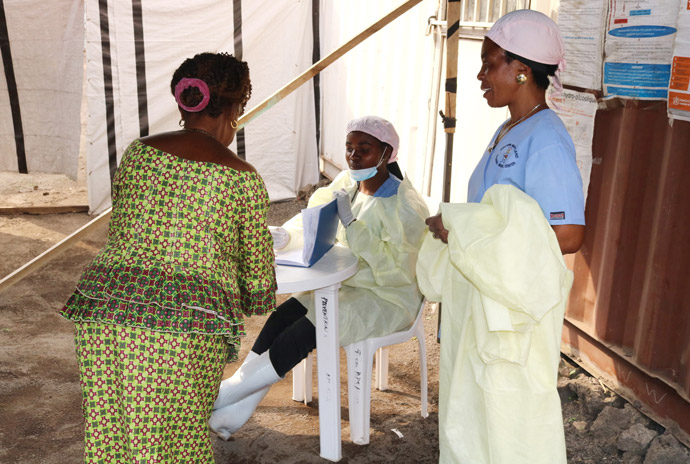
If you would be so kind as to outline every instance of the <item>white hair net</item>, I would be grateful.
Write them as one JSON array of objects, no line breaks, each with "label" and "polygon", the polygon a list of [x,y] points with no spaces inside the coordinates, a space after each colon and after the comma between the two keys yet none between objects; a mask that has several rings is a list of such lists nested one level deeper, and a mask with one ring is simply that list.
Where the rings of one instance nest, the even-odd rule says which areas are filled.
[{"label": "white hair net", "polygon": [[391,163],[397,161],[397,157],[399,145],[399,137],[392,123],[385,119],[377,116],[366,116],[349,121],[347,125],[346,130],[346,134],[356,131],[365,133],[370,135],[382,142],[389,144],[392,148],[392,153],[387,163]]}]

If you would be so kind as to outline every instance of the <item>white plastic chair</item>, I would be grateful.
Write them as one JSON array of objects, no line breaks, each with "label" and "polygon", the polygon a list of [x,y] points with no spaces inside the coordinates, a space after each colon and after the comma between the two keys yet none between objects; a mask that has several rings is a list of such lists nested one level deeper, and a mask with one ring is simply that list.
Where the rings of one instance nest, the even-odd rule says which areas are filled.
[{"label": "white plastic chair", "polygon": [[[361,445],[368,444],[370,435],[370,411],[372,366],[374,355],[376,355],[376,387],[380,390],[386,390],[388,382],[388,346],[405,342],[416,336],[419,345],[420,363],[421,405],[421,414],[424,418],[428,417],[427,371],[427,365],[423,319],[423,311],[426,300],[423,300],[416,318],[412,326],[406,330],[381,337],[367,339],[348,345],[344,347],[347,355],[348,379],[348,394],[350,433],[352,441]],[[293,369],[293,400],[309,403],[312,399],[312,358],[311,354]]]}]

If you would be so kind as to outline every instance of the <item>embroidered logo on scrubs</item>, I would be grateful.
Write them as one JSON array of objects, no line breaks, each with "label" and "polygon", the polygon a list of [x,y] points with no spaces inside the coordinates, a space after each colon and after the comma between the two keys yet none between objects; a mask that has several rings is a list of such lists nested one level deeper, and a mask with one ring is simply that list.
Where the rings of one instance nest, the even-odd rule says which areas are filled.
[{"label": "embroidered logo on scrubs", "polygon": [[562,212],[551,212],[550,215],[550,220],[564,220],[565,218],[565,212],[561,211]]},{"label": "embroidered logo on scrubs", "polygon": [[504,168],[508,168],[514,166],[516,162],[519,157],[515,144],[507,144],[502,146],[496,156],[495,161],[498,167]]}]

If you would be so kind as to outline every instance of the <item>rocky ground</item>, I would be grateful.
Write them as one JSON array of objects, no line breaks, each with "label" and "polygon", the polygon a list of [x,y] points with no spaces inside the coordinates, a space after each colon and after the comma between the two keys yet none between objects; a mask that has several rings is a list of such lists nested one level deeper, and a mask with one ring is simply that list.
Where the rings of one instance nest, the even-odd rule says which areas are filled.
[{"label": "rocky ground", "polygon": [[[83,450],[79,390],[71,324],[57,316],[56,312],[71,292],[81,269],[103,244],[106,230],[102,226],[73,248],[0,295],[0,463],[43,464],[80,462]],[[568,359],[564,358],[558,375],[569,464],[690,464],[690,452],[670,434]],[[419,413],[419,369],[416,343],[410,342],[393,347],[391,351],[389,391],[372,393],[371,444],[359,447],[349,441],[346,386],[342,391],[343,463],[399,462],[404,463],[430,463],[438,461],[438,345],[435,338],[437,315],[434,305],[428,305],[425,311],[426,348],[429,365],[429,417],[423,420]],[[247,425],[228,442],[214,440],[217,463],[299,463],[324,462],[318,455],[318,391],[309,406],[291,401],[291,380],[287,379],[276,384]],[[0,279],[89,221],[87,214],[0,215]],[[61,196],[67,181],[60,179],[54,186],[50,180],[0,175],[0,208],[34,202],[42,205],[74,203],[75,195]],[[309,191],[305,191],[297,200],[272,204],[269,219],[270,224],[279,225],[305,205]],[[245,354],[266,317],[252,317],[247,320],[248,337],[241,348]],[[228,376],[238,367],[230,363],[225,369]],[[76,187],[75,192],[84,202],[84,191]],[[341,360],[342,378],[346,376],[344,356]],[[24,199],[16,199],[17,191],[23,191]]]},{"label": "rocky ground", "polygon": [[645,416],[614,392],[610,390],[594,377],[589,375],[567,358],[563,358],[559,372],[558,388],[561,399],[566,438],[566,443],[569,463],[595,464],[609,463],[632,464],[690,464],[690,451],[671,434],[662,427]]}]

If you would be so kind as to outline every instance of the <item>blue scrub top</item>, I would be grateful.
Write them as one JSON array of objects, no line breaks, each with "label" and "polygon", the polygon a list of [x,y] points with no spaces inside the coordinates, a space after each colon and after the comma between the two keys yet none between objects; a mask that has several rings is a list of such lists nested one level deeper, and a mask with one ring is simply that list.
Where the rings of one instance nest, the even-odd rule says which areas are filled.
[{"label": "blue scrub top", "polygon": [[561,120],[551,109],[541,111],[515,126],[503,137],[491,153],[487,149],[492,146],[500,128],[495,133],[481,160],[471,176],[468,187],[468,202],[480,202],[486,190],[495,184],[506,184],[515,186],[536,200],[551,225],[578,224],[585,225],[583,186],[580,173],[576,163],[575,148],[571,138]]},{"label": "blue scrub top", "polygon": [[387,198],[396,195],[400,184],[401,180],[394,175],[389,172],[389,176],[386,180],[377,190],[372,197],[378,197]]}]

